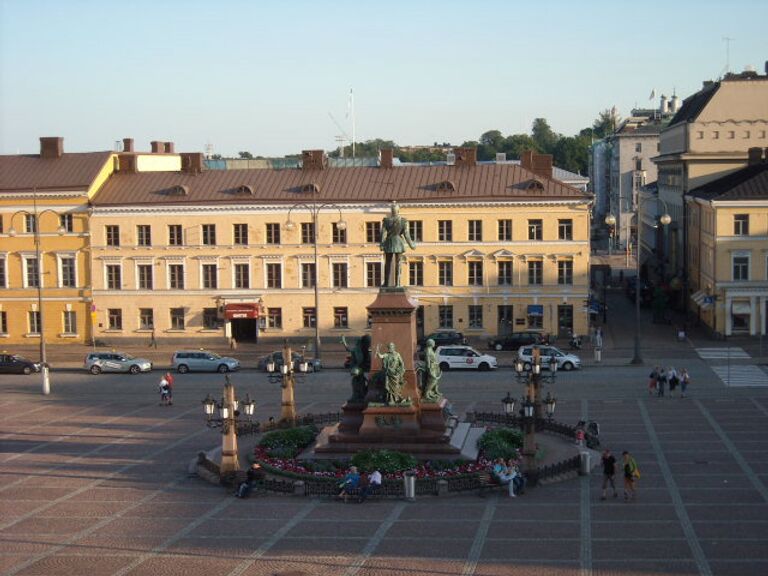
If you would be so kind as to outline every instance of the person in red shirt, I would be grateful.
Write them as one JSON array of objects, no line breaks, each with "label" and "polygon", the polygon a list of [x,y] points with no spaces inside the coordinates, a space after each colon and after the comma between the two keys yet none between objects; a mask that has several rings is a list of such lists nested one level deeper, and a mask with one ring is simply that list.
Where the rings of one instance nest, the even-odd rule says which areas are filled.
[{"label": "person in red shirt", "polygon": [[173,394],[174,377],[170,372],[166,372],[164,377],[168,384],[167,386],[168,390],[168,399],[167,404],[172,406]]}]

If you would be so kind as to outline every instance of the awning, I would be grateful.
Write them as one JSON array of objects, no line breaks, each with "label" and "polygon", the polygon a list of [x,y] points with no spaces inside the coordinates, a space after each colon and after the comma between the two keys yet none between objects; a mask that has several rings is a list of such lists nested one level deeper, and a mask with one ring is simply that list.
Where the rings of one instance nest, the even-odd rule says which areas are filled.
[{"label": "awning", "polygon": [[259,319],[259,304],[238,303],[236,304],[228,304],[225,306],[224,315],[227,320],[238,319]]},{"label": "awning", "polygon": [[748,302],[732,302],[732,314],[741,315],[750,315],[752,311],[751,308],[751,304]]},{"label": "awning", "polygon": [[691,300],[693,300],[702,310],[706,310],[712,308],[714,301],[714,296],[708,295],[705,290],[700,290],[691,295]]},{"label": "awning", "polygon": [[529,316],[542,316],[543,318],[544,312],[544,305],[528,305],[527,314]]}]

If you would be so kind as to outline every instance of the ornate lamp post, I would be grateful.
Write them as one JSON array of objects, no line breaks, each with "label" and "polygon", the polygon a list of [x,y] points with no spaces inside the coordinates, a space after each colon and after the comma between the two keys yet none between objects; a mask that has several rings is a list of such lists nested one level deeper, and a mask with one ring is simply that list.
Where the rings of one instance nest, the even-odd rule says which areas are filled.
[{"label": "ornate lamp post", "polygon": [[[13,226],[13,220],[19,214],[24,214],[33,218],[34,228],[33,228],[36,264],[37,272],[37,286],[38,316],[39,322],[38,329],[40,336],[40,367],[42,378],[42,395],[50,395],[50,388],[49,367],[47,363],[44,323],[43,290],[43,279],[40,246],[40,219],[42,215],[49,212],[55,214],[60,218],[61,214],[51,209],[45,209],[38,212],[36,188],[33,193],[33,213],[23,210],[15,212],[11,215],[11,226],[8,232],[9,237],[16,237],[18,232]],[[61,236],[67,231],[60,223],[57,229],[57,233]]]},{"label": "ornate lamp post", "polygon": [[320,322],[320,318],[319,303],[320,299],[319,292],[319,268],[318,245],[318,216],[321,210],[328,208],[335,208],[339,213],[339,220],[335,223],[338,230],[346,230],[347,224],[342,218],[340,207],[332,203],[322,203],[318,204],[316,196],[318,192],[317,186],[313,186],[312,191],[312,203],[297,203],[290,207],[285,225],[286,230],[291,231],[295,229],[295,224],[291,219],[291,214],[294,209],[303,208],[307,209],[310,213],[312,218],[312,240],[314,256],[314,276],[313,280],[314,292],[315,324],[315,357],[321,359]]},{"label": "ornate lamp post", "polygon": [[269,379],[271,383],[280,383],[282,391],[281,412],[281,421],[295,421],[297,417],[294,394],[294,389],[297,378],[297,368],[301,378],[308,372],[308,363],[303,355],[301,361],[294,365],[291,349],[286,340],[283,349],[283,362],[278,372],[274,358],[270,358],[266,364]]}]

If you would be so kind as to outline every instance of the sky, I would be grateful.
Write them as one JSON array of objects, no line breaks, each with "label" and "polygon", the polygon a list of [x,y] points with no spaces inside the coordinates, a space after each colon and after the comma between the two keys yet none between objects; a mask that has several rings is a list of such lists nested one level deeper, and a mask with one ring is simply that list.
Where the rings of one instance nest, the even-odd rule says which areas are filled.
[{"label": "sky", "polygon": [[726,46],[730,46],[730,70],[739,71],[749,64],[762,74],[768,55],[768,2],[761,0],[676,0],[639,2],[572,0],[357,1],[241,0],[0,0],[0,154],[37,153],[40,136],[64,136],[66,152],[107,150],[124,137],[134,137],[137,150],[148,150],[152,140],[175,141],[177,151],[206,151],[233,157],[245,150],[261,156],[281,156],[313,148],[334,149],[341,134],[330,113],[350,137],[353,129],[348,113],[349,91],[353,90],[356,141],[380,138],[411,145],[477,140],[484,131],[498,129],[505,135],[529,132],[534,117],[545,117],[554,130],[568,136],[591,124],[600,111],[615,106],[623,117],[635,106],[648,107],[650,93],[687,96],[699,89],[703,80],[716,79],[726,70]]}]

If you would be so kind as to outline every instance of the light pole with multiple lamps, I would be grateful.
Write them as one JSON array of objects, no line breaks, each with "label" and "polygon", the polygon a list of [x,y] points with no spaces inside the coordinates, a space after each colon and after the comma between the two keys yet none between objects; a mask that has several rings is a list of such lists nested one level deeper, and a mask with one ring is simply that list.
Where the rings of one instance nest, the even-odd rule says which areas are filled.
[{"label": "light pole with multiple lamps", "polygon": [[282,389],[281,410],[281,422],[294,422],[297,418],[295,403],[294,390],[297,378],[296,373],[298,367],[298,373],[302,376],[308,372],[308,363],[304,356],[297,366],[294,365],[291,349],[286,340],[283,349],[283,362],[279,369],[273,357],[266,362],[266,369],[271,383],[279,383]]},{"label": "light pole with multiple lamps", "polygon": [[[37,272],[36,276],[38,308],[38,330],[40,337],[39,349],[40,359],[40,369],[42,377],[42,395],[50,395],[50,387],[49,368],[47,362],[44,326],[43,287],[43,278],[40,245],[40,222],[42,215],[49,212],[61,218],[61,213],[48,208],[38,212],[37,201],[37,190],[33,191],[33,212],[22,210],[13,213],[10,220],[11,226],[8,232],[9,237],[16,237],[19,233],[13,226],[13,220],[17,215],[22,214],[32,217],[36,265]],[[61,236],[67,231],[61,223],[57,229],[57,235]]]},{"label": "light pole with multiple lamps", "polygon": [[319,305],[320,301],[319,288],[319,275],[318,236],[318,218],[319,214],[323,209],[330,208],[335,208],[339,213],[339,220],[335,223],[338,230],[342,231],[346,230],[346,222],[342,219],[341,210],[335,203],[322,203],[318,204],[316,196],[318,190],[316,185],[312,185],[312,203],[297,203],[290,207],[285,225],[286,230],[291,231],[295,229],[296,225],[291,219],[291,214],[294,209],[303,208],[307,209],[310,213],[312,218],[312,240],[314,256],[314,271],[313,284],[314,288],[315,336],[315,357],[321,359],[320,322],[320,316]]}]

